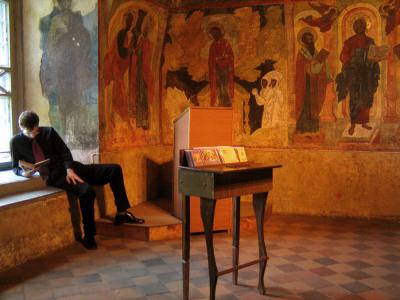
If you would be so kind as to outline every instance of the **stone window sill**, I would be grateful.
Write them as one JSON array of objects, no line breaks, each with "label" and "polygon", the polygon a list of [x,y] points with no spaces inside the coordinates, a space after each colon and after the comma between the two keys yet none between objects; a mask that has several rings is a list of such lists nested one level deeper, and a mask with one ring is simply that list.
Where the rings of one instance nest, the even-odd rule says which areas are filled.
[{"label": "stone window sill", "polygon": [[16,176],[11,170],[5,171],[0,171],[0,210],[11,207],[17,205],[22,205],[27,202],[36,201],[41,199],[49,195],[63,192],[63,190],[57,188],[51,187],[46,186],[45,182],[39,176],[35,176],[32,178],[25,178],[20,176]]}]

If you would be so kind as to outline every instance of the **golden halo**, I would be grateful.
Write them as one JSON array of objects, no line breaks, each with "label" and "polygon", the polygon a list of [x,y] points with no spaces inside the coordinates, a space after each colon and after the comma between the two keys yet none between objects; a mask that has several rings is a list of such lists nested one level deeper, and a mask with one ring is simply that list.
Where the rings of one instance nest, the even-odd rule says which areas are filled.
[{"label": "golden halo", "polygon": [[298,32],[297,37],[298,42],[303,45],[302,37],[306,32],[311,33],[314,39],[314,42],[316,42],[318,38],[318,34],[317,33],[313,28],[309,27],[304,27]]},{"label": "golden halo", "polygon": [[364,20],[366,23],[366,30],[367,30],[371,29],[372,25],[372,22],[370,17],[364,14],[356,14],[351,18],[350,23],[353,29],[353,26],[356,20],[360,19],[364,19]]},{"label": "golden halo", "polygon": [[220,23],[216,22],[211,22],[207,25],[206,29],[206,33],[210,36],[210,32],[211,28],[216,27],[220,29],[222,36],[224,36],[225,32],[223,27]]}]

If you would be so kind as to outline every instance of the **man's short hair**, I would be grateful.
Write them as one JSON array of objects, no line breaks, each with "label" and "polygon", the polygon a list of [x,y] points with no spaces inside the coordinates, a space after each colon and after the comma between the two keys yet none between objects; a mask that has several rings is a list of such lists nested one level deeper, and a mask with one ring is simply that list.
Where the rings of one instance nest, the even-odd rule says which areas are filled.
[{"label": "man's short hair", "polygon": [[39,117],[35,112],[31,111],[25,111],[21,113],[19,117],[19,124],[20,128],[31,130],[37,126],[39,125]]}]

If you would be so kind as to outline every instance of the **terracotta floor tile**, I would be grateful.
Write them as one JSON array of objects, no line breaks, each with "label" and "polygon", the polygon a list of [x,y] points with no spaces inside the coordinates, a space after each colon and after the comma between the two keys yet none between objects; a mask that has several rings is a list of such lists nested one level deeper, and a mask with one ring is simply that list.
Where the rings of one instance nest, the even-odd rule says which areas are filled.
[{"label": "terracotta floor tile", "polygon": [[[239,271],[239,286],[232,285],[231,273],[218,278],[217,299],[271,300],[294,299],[305,299],[400,300],[400,224],[375,221],[294,216],[273,216],[266,225],[265,236],[269,258],[265,277],[266,295],[259,295],[257,288],[258,280],[258,265],[254,265]],[[0,274],[0,299],[15,300],[23,299],[82,300],[118,300],[122,299],[141,300],[155,300],[182,299],[181,250],[181,240],[149,242],[131,240],[118,237],[114,238],[97,236],[99,248],[95,251],[87,251],[78,243],[67,247],[58,252],[20,266]],[[203,235],[191,236],[190,299],[208,299],[209,291],[206,246]],[[215,252],[219,271],[231,266],[231,236],[225,233],[215,235]],[[242,231],[241,234],[240,263],[255,259],[258,255],[258,244],[255,232]]]}]

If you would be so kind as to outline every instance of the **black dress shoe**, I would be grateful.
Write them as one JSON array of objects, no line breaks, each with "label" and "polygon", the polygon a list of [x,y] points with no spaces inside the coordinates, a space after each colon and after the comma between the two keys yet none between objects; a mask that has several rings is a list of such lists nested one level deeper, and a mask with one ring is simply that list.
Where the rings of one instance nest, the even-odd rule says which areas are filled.
[{"label": "black dress shoe", "polygon": [[127,211],[123,212],[118,212],[115,217],[114,222],[115,225],[126,223],[135,224],[141,224],[145,223],[145,220],[140,218],[136,218],[133,214]]},{"label": "black dress shoe", "polygon": [[89,250],[93,250],[97,249],[97,244],[95,240],[94,236],[85,236],[83,240],[82,239],[82,243],[85,248]]}]

